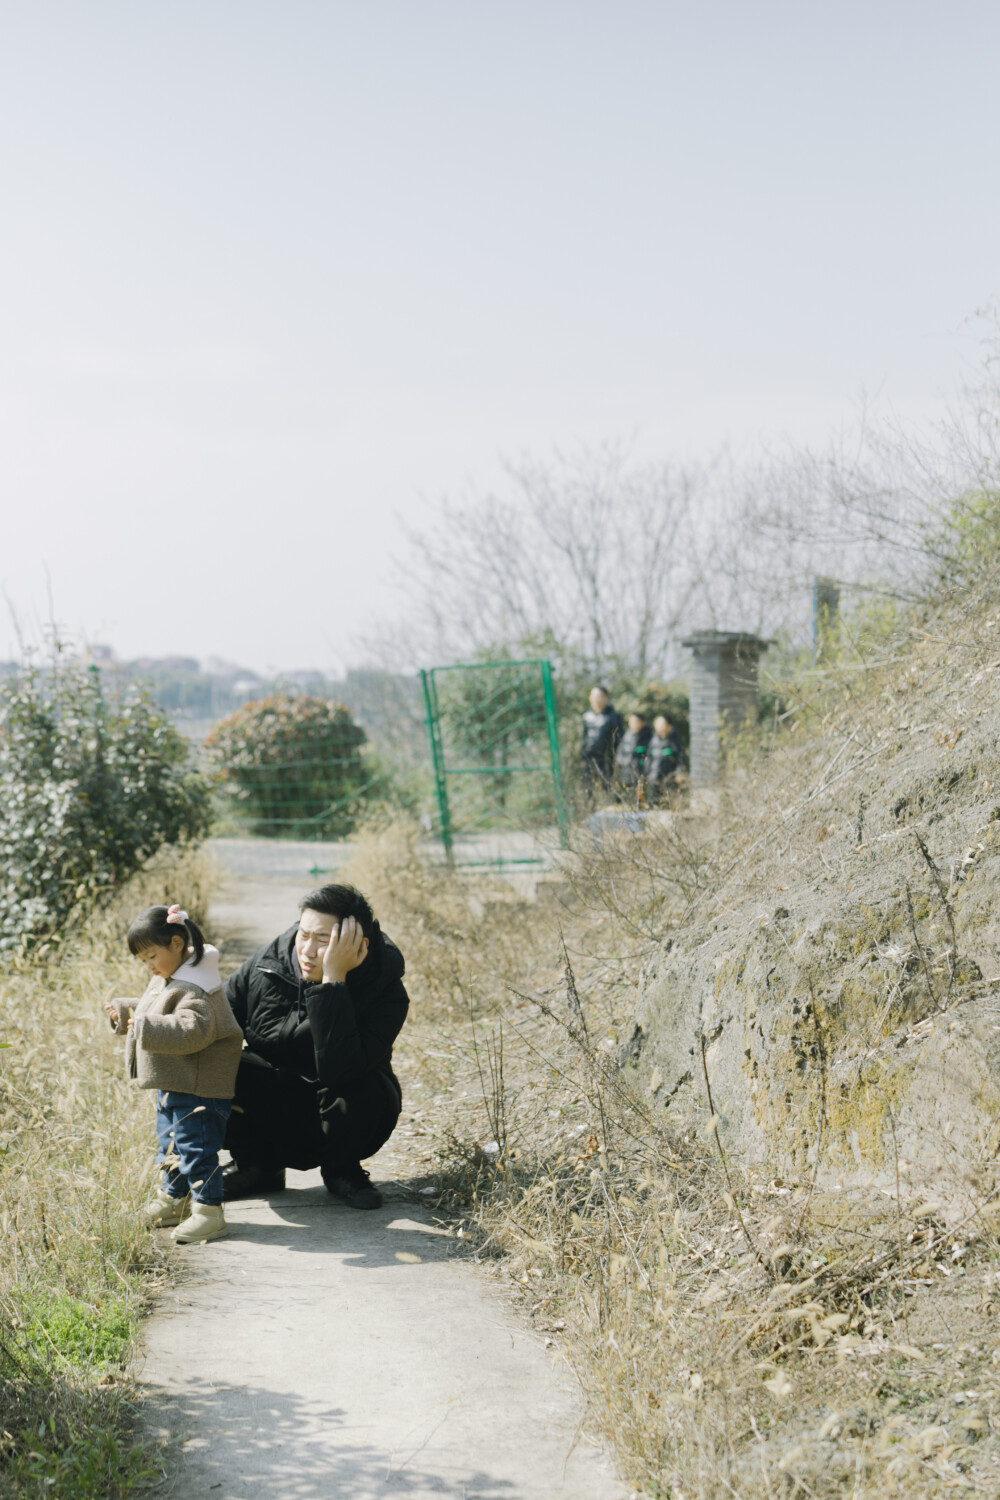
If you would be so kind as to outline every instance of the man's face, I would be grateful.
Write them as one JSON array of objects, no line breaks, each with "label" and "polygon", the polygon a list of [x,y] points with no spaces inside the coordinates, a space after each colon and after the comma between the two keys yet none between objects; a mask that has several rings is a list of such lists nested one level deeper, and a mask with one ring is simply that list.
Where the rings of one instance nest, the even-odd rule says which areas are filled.
[{"label": "man's face", "polygon": [[670,732],[672,727],[669,720],[661,715],[654,720],[654,729],[657,735],[662,739],[666,739]]},{"label": "man's face", "polygon": [[323,953],[329,944],[332,935],[339,924],[335,917],[306,908],[302,911],[294,945],[300,968],[304,979],[311,982],[318,982],[322,980]]},{"label": "man's face", "polygon": [[589,700],[591,708],[594,712],[599,714],[603,712],[608,702],[608,696],[599,688],[595,687],[590,691]]}]

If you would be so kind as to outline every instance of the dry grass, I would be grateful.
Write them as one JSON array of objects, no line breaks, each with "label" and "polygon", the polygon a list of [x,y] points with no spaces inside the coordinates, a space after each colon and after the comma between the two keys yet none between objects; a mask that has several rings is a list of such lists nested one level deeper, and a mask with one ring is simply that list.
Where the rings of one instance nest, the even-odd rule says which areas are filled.
[{"label": "dry grass", "polygon": [[0,1496],[123,1496],[149,1466],[129,1438],[131,1415],[128,1371],[138,1316],[161,1269],[152,1239],[139,1227],[137,1211],[150,1186],[154,1143],[151,1101],[125,1084],[120,1047],[105,1025],[101,1004],[109,995],[141,993],[143,976],[124,948],[124,929],[137,908],[179,894],[194,913],[205,908],[212,871],[204,855],[164,855],[102,911],[81,920],[57,947],[23,956],[0,976],[3,1051],[0,1055],[0,1206],[5,1250],[0,1279]]},{"label": "dry grass", "polygon": [[505,980],[519,970],[541,936],[530,919],[531,907],[503,878],[480,874],[466,882],[453,876],[444,865],[428,864],[423,852],[424,835],[418,824],[376,813],[355,837],[349,876],[363,890],[371,893],[383,924],[390,934],[405,931],[407,969],[420,975],[419,998],[420,1015],[425,1019],[466,1021],[470,1012],[493,1011],[505,994]]},{"label": "dry grass", "polygon": [[[741,747],[715,812],[575,851],[560,904],[533,905],[421,864],[414,830],[361,837],[355,871],[406,954],[414,1006],[399,1058],[412,1130],[425,1137],[448,1216],[580,1377],[595,1426],[613,1446],[624,1474],[649,1497],[937,1496],[953,1490],[1000,1496],[1000,1378],[993,1331],[1000,1298],[995,1122],[990,1097],[947,1144],[961,1200],[935,1202],[918,1156],[904,1154],[906,1089],[929,1039],[990,1031],[994,999],[981,973],[995,939],[990,802],[999,787],[992,664],[1000,657],[1000,626],[981,600],[944,612],[800,682],[796,727],[764,747]],[[707,1001],[677,1012],[688,1074],[673,1093],[633,1029],[636,1014],[670,967]],[[731,1050],[742,1066],[720,1073],[710,1004],[720,982],[732,985]],[[741,1027],[767,1003],[788,1031],[743,1060]]]},{"label": "dry grass", "polygon": [[500,1274],[522,1287],[536,1325],[562,1347],[581,1380],[599,1427],[615,1447],[624,1472],[651,1496],[907,1493],[937,1495],[948,1482],[975,1484],[982,1494],[999,1491],[992,1426],[1000,1412],[1000,1379],[992,1360],[993,1247],[975,1223],[947,1228],[934,1214],[897,1213],[895,1204],[862,1191],[830,1193],[762,1178],[719,1159],[713,1127],[699,1136],[673,1133],[640,1102],[627,1099],[618,1075],[566,1040],[572,1010],[566,1003],[563,1026],[538,1024],[528,1008],[507,1011],[502,1107],[492,1101],[485,1124],[503,1114],[507,1149],[497,1162],[467,1157],[465,1205],[483,1248],[501,1251]]}]

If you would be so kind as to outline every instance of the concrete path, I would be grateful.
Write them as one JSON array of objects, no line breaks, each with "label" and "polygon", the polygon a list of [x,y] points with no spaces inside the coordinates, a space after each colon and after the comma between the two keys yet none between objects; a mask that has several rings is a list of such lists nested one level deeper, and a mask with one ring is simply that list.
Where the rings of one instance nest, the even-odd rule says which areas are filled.
[{"label": "concrete path", "polygon": [[[145,1326],[146,1427],[166,1441],[170,1475],[154,1492],[184,1500],[286,1500],[452,1497],[456,1500],[620,1500],[630,1492],[580,1433],[581,1401],[571,1381],[535,1335],[522,1326],[495,1289],[402,1182],[385,1182],[386,1173],[405,1174],[405,1147],[393,1141],[372,1167],[387,1197],[383,1210],[361,1214],[330,1200],[317,1173],[290,1173],[285,1193],[230,1206],[231,1239],[176,1251],[183,1275]],[[220,896],[219,913],[239,907],[242,923],[229,963],[241,956],[256,924],[240,893],[244,876],[233,873]],[[260,913],[270,923],[283,885],[300,894],[294,872],[280,872]]]},{"label": "concrete path", "polygon": [[340,842],[308,843],[303,841],[222,838],[208,840],[205,846],[216,862],[221,878],[211,910],[210,938],[222,948],[225,974],[232,971],[247,955],[296,921],[298,899],[327,880],[336,877],[336,872],[349,856],[349,846]]}]

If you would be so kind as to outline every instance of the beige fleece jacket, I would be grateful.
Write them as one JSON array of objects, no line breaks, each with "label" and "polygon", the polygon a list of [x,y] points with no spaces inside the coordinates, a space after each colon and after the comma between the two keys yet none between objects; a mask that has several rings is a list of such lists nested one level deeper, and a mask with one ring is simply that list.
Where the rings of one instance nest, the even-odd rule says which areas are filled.
[{"label": "beige fleece jacket", "polygon": [[[208,1098],[232,1098],[242,1046],[242,1032],[220,987],[218,950],[207,945],[200,964],[188,959],[169,979],[154,976],[140,1000],[115,999],[116,1015],[110,1018],[114,1031],[126,1035],[126,1073],[142,1088],[181,1092]],[[134,1030],[128,1033],[129,1014],[134,1015]]]}]

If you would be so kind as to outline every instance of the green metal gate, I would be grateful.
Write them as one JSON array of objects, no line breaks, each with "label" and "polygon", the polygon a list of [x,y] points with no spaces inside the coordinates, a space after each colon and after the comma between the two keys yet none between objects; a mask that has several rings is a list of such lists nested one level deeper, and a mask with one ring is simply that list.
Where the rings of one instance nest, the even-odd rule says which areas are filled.
[{"label": "green metal gate", "polygon": [[550,662],[546,658],[446,666],[422,670],[421,675],[434,776],[439,831],[448,863],[536,864],[544,861],[534,846],[536,836],[554,828],[564,848],[567,841],[567,816],[560,768],[558,730]]}]

